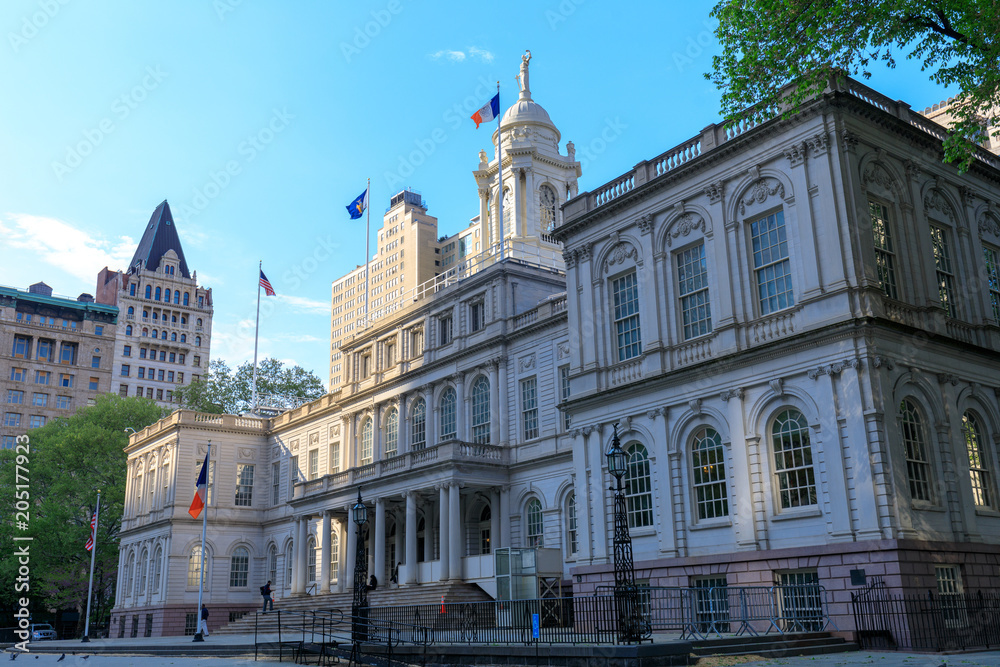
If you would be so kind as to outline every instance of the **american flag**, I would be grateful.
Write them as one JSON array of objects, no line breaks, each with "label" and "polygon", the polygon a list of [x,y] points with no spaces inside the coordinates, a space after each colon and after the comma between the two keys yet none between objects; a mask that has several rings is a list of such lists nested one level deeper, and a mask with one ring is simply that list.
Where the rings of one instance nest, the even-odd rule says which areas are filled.
[{"label": "american flag", "polygon": [[262,270],[260,272],[259,285],[264,288],[266,296],[275,296],[276,294],[274,290],[269,281],[265,275]]},{"label": "american flag", "polygon": [[89,536],[85,545],[85,549],[89,551],[93,549],[94,543],[94,539],[95,527],[97,516],[97,512],[95,511],[90,524],[91,531]]}]

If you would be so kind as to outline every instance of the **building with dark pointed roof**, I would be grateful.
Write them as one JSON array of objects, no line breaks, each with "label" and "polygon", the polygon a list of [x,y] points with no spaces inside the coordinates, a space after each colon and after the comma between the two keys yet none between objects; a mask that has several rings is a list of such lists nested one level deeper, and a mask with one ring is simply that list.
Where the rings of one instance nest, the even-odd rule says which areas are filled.
[{"label": "building with dark pointed roof", "polygon": [[119,306],[120,313],[115,350],[112,390],[123,396],[146,396],[165,406],[172,403],[176,389],[200,378],[209,362],[213,307],[211,289],[198,286],[196,271],[189,270],[169,204],[165,199],[154,211],[145,229],[128,268],[122,271],[102,269],[97,280],[97,303]]}]

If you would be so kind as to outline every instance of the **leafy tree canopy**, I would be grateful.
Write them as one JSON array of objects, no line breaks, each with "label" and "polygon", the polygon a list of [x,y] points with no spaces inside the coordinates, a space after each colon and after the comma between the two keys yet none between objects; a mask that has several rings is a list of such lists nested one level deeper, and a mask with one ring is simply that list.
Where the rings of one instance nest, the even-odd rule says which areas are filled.
[{"label": "leafy tree canopy", "polygon": [[[250,361],[243,364],[234,372],[223,360],[211,360],[208,372],[201,379],[175,392],[175,396],[183,407],[203,412],[231,414],[239,414],[250,410],[252,402],[253,365]],[[299,366],[287,367],[278,359],[266,358],[257,365],[257,387],[259,397],[275,396],[291,399],[315,400],[326,394],[323,382],[313,373]]]},{"label": "leafy tree canopy", "polygon": [[995,0],[827,0],[821,3],[808,0],[721,0],[711,12],[721,22],[716,31],[723,53],[713,58],[713,72],[705,75],[722,90],[723,113],[730,119],[741,118],[754,105],[772,106],[782,101],[782,88],[795,81],[794,92],[784,102],[794,107],[823,90],[830,68],[869,78],[874,64],[880,61],[893,68],[897,52],[919,61],[935,83],[960,89],[951,111],[955,118],[945,148],[945,161],[958,162],[962,172],[971,166],[976,143],[982,143],[992,130],[984,119],[995,118],[1000,103],[1000,4]]},{"label": "leafy tree canopy", "polygon": [[[9,520],[0,524],[0,540],[9,555],[14,552],[13,536],[30,536],[30,589],[25,596],[47,608],[86,608],[90,560],[90,552],[84,549],[97,499],[97,490],[101,490],[101,510],[98,524],[94,582],[95,619],[104,622],[113,604],[118,566],[118,551],[126,483],[126,428],[140,430],[160,419],[167,412],[148,399],[107,394],[98,397],[94,405],[82,408],[67,419],[57,419],[27,433],[28,454],[12,450],[0,450],[0,509]],[[12,609],[18,567],[17,558],[0,558],[0,606]],[[28,507],[27,530],[20,530],[15,520],[15,492],[18,484],[26,484]],[[17,478],[16,464],[21,464],[21,479]]]}]

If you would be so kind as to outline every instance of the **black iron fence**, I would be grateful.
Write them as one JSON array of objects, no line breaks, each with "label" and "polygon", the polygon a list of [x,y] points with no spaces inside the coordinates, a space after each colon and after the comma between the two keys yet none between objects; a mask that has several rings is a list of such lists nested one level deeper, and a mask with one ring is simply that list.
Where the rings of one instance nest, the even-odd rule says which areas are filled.
[{"label": "black iron fence", "polygon": [[1000,591],[992,590],[946,594],[930,591],[922,595],[892,595],[883,582],[877,581],[863,591],[852,595],[857,641],[863,650],[894,650],[941,651],[990,648],[1000,646]]}]

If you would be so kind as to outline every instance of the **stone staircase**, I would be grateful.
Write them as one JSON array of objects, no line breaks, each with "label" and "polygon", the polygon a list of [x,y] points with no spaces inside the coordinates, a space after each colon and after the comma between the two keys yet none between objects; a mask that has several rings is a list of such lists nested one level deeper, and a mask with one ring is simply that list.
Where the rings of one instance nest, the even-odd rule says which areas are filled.
[{"label": "stone staircase", "polygon": [[[369,592],[369,605],[373,607],[440,604],[443,596],[446,603],[457,603],[489,601],[493,599],[476,585],[462,582],[442,582],[381,588]],[[303,613],[318,611],[340,610],[349,617],[353,598],[352,592],[321,595],[307,595],[276,600],[274,607],[275,611]],[[258,632],[268,634],[277,632],[279,614],[271,613],[264,615],[250,613],[242,618],[212,632],[213,635],[242,634],[253,634],[256,628]],[[281,613],[282,629],[301,628],[302,616]],[[307,626],[311,624],[311,619],[307,619]]]},{"label": "stone staircase", "polygon": [[739,637],[732,636],[691,641],[691,653],[698,657],[752,655],[757,655],[767,658],[780,658],[796,656],[808,656],[832,653],[840,653],[858,650],[858,645],[828,632],[816,632],[779,635],[743,636]]}]

